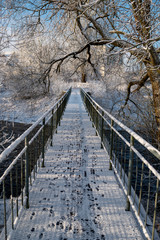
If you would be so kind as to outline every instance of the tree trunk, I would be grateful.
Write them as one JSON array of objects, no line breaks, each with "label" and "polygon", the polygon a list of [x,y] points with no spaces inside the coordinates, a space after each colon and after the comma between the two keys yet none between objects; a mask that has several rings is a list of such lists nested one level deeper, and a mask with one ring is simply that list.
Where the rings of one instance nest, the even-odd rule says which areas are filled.
[{"label": "tree trunk", "polygon": [[81,77],[81,81],[82,83],[86,83],[86,76],[85,67],[84,63],[81,67],[81,75],[82,73]]},{"label": "tree trunk", "polygon": [[82,81],[82,83],[86,83],[86,74],[84,73],[82,73],[81,83]]},{"label": "tree trunk", "polygon": [[148,75],[149,75],[152,86],[153,97],[154,111],[156,121],[157,125],[157,131],[156,135],[157,139],[157,144],[159,151],[160,149],[160,73],[158,73],[157,69],[154,69],[154,67],[150,67],[147,69]]}]

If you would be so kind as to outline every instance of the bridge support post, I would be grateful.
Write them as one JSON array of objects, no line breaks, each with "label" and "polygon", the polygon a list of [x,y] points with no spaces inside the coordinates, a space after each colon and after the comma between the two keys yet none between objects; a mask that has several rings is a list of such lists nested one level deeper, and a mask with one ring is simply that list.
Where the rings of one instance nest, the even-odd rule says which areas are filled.
[{"label": "bridge support post", "polygon": [[52,112],[51,123],[51,134],[50,132],[51,136],[51,141],[50,146],[53,146],[53,118],[54,110],[52,108]]},{"label": "bridge support post", "polygon": [[111,128],[110,141],[110,157],[109,170],[112,170],[112,163],[111,163],[113,155],[112,153],[113,149],[113,128],[112,128],[114,124],[114,122],[115,121],[111,120]]},{"label": "bridge support post", "polygon": [[88,98],[87,99],[87,106],[86,104],[88,111],[88,115],[90,118],[90,106]]},{"label": "bridge support post", "polygon": [[103,134],[104,126],[104,122],[103,115],[104,117],[104,112],[102,111],[101,125],[101,148],[103,148]]},{"label": "bridge support post", "polygon": [[152,240],[154,240],[155,229],[156,219],[157,207],[158,201],[159,187],[159,179],[157,178],[156,190],[155,199],[154,213],[153,220],[152,235]]},{"label": "bridge support post", "polygon": [[91,114],[92,122],[92,126],[94,129],[94,107],[92,103],[92,110]]},{"label": "bridge support post", "polygon": [[7,240],[7,219],[6,204],[6,195],[5,184],[5,180],[3,180],[3,202],[4,206],[3,204],[4,208],[4,228],[5,240]]},{"label": "bridge support post", "polygon": [[43,119],[43,123],[42,136],[42,163],[41,167],[45,167],[44,163],[45,153],[45,118]]},{"label": "bridge support post", "polygon": [[26,149],[25,154],[25,196],[26,200],[25,202],[25,206],[28,210],[29,206],[29,161],[28,146],[28,139],[26,136],[25,141],[25,145]]},{"label": "bridge support post", "polygon": [[86,97],[83,92],[83,94],[82,94],[82,90],[81,92],[82,96],[84,96],[84,101],[86,107]]},{"label": "bridge support post", "polygon": [[92,109],[92,107],[90,101],[88,99],[88,105],[89,113],[90,121],[92,121],[91,115]]},{"label": "bridge support post", "polygon": [[124,210],[129,211],[130,211],[130,205],[129,198],[128,198],[131,194],[131,185],[132,179],[133,163],[133,152],[132,147],[134,144],[134,139],[132,135],[130,137],[130,153],[129,162],[128,177],[128,183],[127,196],[126,205],[126,209]]},{"label": "bridge support post", "polygon": [[14,229],[14,208],[13,203],[14,205],[13,200],[13,173],[11,169],[10,176],[10,182],[11,196],[11,215],[12,229]]},{"label": "bridge support post", "polygon": [[61,99],[60,106],[60,110],[59,123],[59,127],[61,125],[61,121],[62,113],[63,109],[62,111],[62,101]]},{"label": "bridge support post", "polygon": [[61,125],[61,121],[60,123],[61,119],[62,108],[62,104],[60,100],[60,104],[58,112],[58,116],[59,126]]},{"label": "bridge support post", "polygon": [[56,116],[56,132],[54,133],[57,133],[58,120],[58,105],[57,103]]},{"label": "bridge support post", "polygon": [[98,105],[96,108],[96,137],[98,134],[97,135],[98,130]]}]

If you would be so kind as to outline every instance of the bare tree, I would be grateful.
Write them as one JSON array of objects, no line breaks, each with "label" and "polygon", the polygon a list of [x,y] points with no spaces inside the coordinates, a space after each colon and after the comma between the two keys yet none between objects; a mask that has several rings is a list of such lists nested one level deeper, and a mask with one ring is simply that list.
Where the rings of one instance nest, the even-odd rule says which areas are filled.
[{"label": "bare tree", "polygon": [[[53,57],[45,64],[49,64],[41,76],[42,81],[50,74],[52,67],[56,65],[57,69],[60,69],[61,65],[72,58],[77,60],[81,59],[82,53],[85,54],[85,61],[92,66],[92,49],[98,46],[107,45],[110,50],[107,54],[113,53],[112,51],[117,52],[122,54],[128,52],[135,57],[138,63],[143,63],[145,67],[145,72],[141,79],[138,81],[131,83],[128,88],[128,95],[127,100],[129,100],[132,86],[137,85],[137,90],[139,90],[146,82],[149,78],[152,88],[153,96],[154,112],[157,125],[157,139],[160,144],[160,63],[159,54],[160,28],[159,17],[160,11],[159,0],[125,0],[121,1],[117,0],[88,0],[84,1],[80,0],[75,1],[71,0],[66,1],[62,0],[42,0],[36,1],[20,1],[10,1],[7,9],[13,12],[14,20],[16,19],[22,18],[22,24],[29,33],[35,33],[38,26],[43,26],[43,22],[47,23],[48,30],[55,32],[58,28],[65,29],[67,26],[68,22],[72,22],[74,28],[83,36],[81,44],[81,47],[77,48],[76,45],[74,50],[64,54],[57,58]],[[74,31],[69,31],[66,35],[66,40],[72,34],[74,34]],[[18,13],[23,13],[22,16]]]}]

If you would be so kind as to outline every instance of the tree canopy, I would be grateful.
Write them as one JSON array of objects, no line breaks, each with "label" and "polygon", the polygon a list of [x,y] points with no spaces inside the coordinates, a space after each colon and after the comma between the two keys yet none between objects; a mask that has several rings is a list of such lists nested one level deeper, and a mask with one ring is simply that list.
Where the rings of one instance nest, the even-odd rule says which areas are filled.
[{"label": "tree canopy", "polygon": [[[62,48],[61,54],[57,57],[53,54],[48,61],[45,62],[46,66],[41,76],[42,81],[50,74],[52,68],[56,65],[58,71],[65,62],[71,59],[82,62],[89,64],[95,70],[92,58],[96,47],[106,45],[107,49],[106,54],[128,53],[136,58],[137,62],[143,64],[143,72],[138,81],[130,83],[128,87],[128,95],[125,102],[127,102],[132,91],[132,86],[136,85],[138,91],[149,79],[151,83],[153,93],[154,111],[157,124],[157,135],[160,142],[160,60],[159,56],[160,50],[160,4],[159,0],[75,0],[44,0],[30,1],[24,0],[20,1],[16,0],[9,0],[7,1],[1,1],[1,13],[3,20],[8,18],[8,26],[14,34],[14,38],[20,41],[29,37],[34,37],[38,34],[51,33],[57,38]],[[76,45],[73,44],[76,37]]]}]

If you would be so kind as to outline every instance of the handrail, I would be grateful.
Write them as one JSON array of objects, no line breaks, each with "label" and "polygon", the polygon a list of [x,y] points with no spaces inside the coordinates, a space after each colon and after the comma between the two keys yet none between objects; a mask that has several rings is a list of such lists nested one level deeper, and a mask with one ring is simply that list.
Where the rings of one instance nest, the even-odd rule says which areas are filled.
[{"label": "handrail", "polygon": [[38,125],[52,110],[53,109],[63,100],[65,99],[68,94],[70,90],[70,89],[53,105],[47,112],[46,112],[33,124],[20,136],[10,145],[0,154],[0,162],[1,164],[3,160],[24,140],[28,134],[34,130],[32,129],[35,129]]},{"label": "handrail", "polygon": [[[8,167],[0,178],[0,192],[3,196],[4,227],[2,233],[0,234],[0,238],[7,240],[8,238],[8,228],[13,229],[15,225],[17,218],[19,214],[19,202],[21,202],[21,207],[26,206],[24,207],[29,208],[29,185],[31,185],[36,176],[37,170],[40,167],[45,167],[45,150],[49,141],[51,146],[53,145],[52,141],[53,133],[57,131],[57,127],[60,123],[61,117],[64,111],[71,92],[71,87],[49,110],[45,113],[30,127],[8,147],[0,154],[0,164],[2,164],[11,153],[21,144],[21,149],[19,153],[13,157],[12,163]],[[10,215],[9,220],[6,208],[7,202],[6,198],[10,198]],[[0,216],[2,216],[1,212]]]},{"label": "handrail", "polygon": [[[156,157],[160,160],[160,151],[154,147],[144,139],[136,133],[131,129],[129,128],[110,114],[105,110],[97,103],[96,103],[94,99],[92,99],[90,95],[86,93],[85,92],[83,89],[81,89],[90,101],[102,111],[112,120],[119,126],[128,133],[133,136],[135,140],[136,140],[140,143],[149,151]],[[98,111],[101,116],[108,124],[114,131],[115,132],[123,139],[123,136],[112,126],[111,125],[105,118],[106,117],[102,116],[100,112]],[[151,170],[152,170],[159,180],[160,180],[160,173],[158,173],[152,165],[148,163],[148,164],[145,162]],[[124,140],[129,147],[130,145],[130,143],[126,140]],[[137,151],[136,150],[132,145],[131,148],[133,151]]]},{"label": "handrail", "polygon": [[112,120],[123,129],[131,135],[144,146],[156,157],[160,160],[160,151],[159,151],[144,139],[136,133],[131,129],[129,128],[121,122],[118,120],[113,116],[105,110],[92,98],[91,97],[91,96],[86,93],[85,93],[84,89],[81,89],[84,93],[88,99],[90,99],[92,103],[96,106],[102,111]]},{"label": "handrail", "polygon": [[[149,143],[132,130],[126,126],[101,107],[92,97],[81,88],[81,93],[82,99],[87,110],[89,114],[93,124],[96,129],[96,134],[100,135],[101,141],[101,146],[109,153],[110,159],[109,169],[111,170],[113,168],[121,185],[123,190],[126,195],[126,210],[129,211],[131,206],[140,224],[142,228],[143,232],[147,239],[153,239],[151,240],[159,239],[160,233],[157,232],[156,227],[158,226],[160,218],[160,211],[157,210],[159,191],[160,172],[157,171],[152,164],[147,159],[149,155],[152,161],[155,159],[159,164],[160,156],[160,151],[154,147]],[[138,143],[144,150],[144,152],[137,148]],[[127,139],[130,138],[130,141]]]}]

